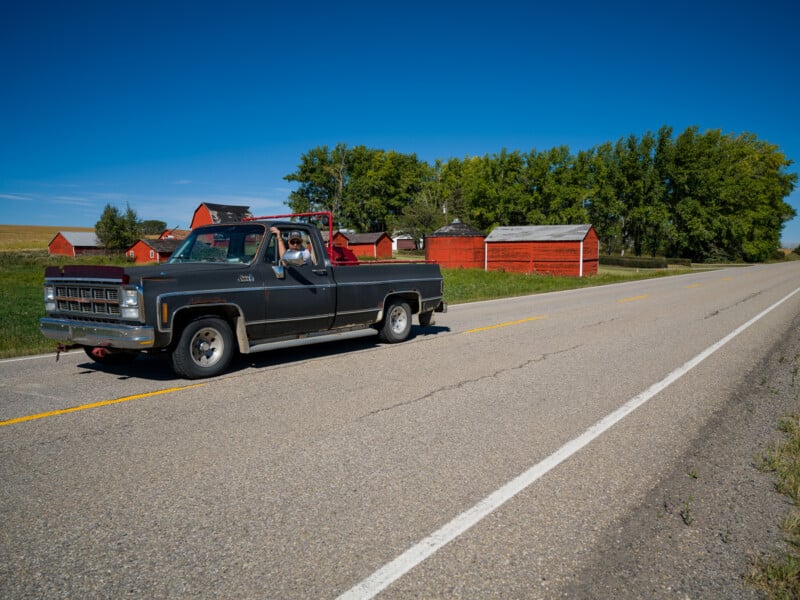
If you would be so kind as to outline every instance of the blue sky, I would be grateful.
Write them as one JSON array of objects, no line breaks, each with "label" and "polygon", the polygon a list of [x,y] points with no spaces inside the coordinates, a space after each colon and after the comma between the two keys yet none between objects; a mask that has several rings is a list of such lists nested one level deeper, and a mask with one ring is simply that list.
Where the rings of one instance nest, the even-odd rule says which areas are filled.
[{"label": "blue sky", "polygon": [[[509,150],[545,150],[563,143],[573,152],[671,125],[676,135],[691,125],[735,134],[748,132],[779,147],[799,172],[800,142],[798,51],[794,42],[800,10],[796,2],[618,2],[539,3],[450,1],[276,3],[255,1],[193,2],[27,0],[0,6],[0,223],[57,225],[61,227],[94,226],[107,202],[124,210],[128,203],[141,219],[158,219],[185,228],[200,201],[249,205],[253,214],[283,213],[291,185],[282,178],[297,169],[301,155],[315,147],[340,143],[414,154],[429,162]],[[784,229],[784,243],[800,246],[800,216]],[[787,199],[800,214],[799,189]]]}]

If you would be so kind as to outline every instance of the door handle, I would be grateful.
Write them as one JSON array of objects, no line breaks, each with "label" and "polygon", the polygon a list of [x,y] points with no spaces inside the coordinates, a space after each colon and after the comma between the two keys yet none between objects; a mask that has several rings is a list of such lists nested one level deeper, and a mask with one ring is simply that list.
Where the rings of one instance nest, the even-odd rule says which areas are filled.
[{"label": "door handle", "polygon": [[327,275],[327,270],[325,269],[312,269],[312,272],[318,275],[322,276]]}]

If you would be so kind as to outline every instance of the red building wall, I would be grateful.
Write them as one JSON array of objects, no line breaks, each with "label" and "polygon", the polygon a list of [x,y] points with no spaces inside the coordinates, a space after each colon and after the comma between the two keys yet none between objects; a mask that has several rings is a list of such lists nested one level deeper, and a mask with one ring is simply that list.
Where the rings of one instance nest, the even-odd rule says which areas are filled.
[{"label": "red building wall", "polygon": [[388,258],[392,258],[392,239],[387,235],[383,235],[374,243],[361,244],[350,242],[346,236],[340,232],[335,232],[332,243],[336,246],[345,247],[351,250],[357,257]]},{"label": "red building wall", "polygon": [[190,226],[190,230],[200,226],[212,224],[213,220],[209,211],[206,206],[201,204],[195,211]]},{"label": "red building wall", "polygon": [[425,238],[425,256],[426,260],[437,262],[444,268],[484,268],[484,238],[476,236],[466,236],[440,237],[433,236]]},{"label": "red building wall", "polygon": [[71,256],[75,255],[74,248],[64,237],[61,233],[58,233],[50,243],[48,247],[50,255],[62,255]]},{"label": "red building wall", "polygon": [[170,257],[161,257],[160,253],[145,243],[141,239],[127,250],[127,256],[134,259],[135,263],[159,263],[164,262]]},{"label": "red building wall", "polygon": [[[561,276],[584,276],[598,273],[599,257],[599,248],[598,237],[591,227],[583,241],[583,251],[581,255],[581,241],[539,241],[495,242],[486,244],[486,270],[501,270],[525,273],[540,273]],[[581,272],[581,259],[584,267]]]}]

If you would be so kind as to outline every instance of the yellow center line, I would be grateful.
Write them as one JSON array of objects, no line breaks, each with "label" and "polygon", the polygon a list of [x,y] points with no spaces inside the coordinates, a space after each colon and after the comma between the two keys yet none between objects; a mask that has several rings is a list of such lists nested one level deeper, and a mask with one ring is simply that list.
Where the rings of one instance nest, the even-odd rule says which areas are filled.
[{"label": "yellow center line", "polygon": [[96,402],[73,407],[20,417],[4,421],[0,421],[0,427],[69,413],[91,409],[148,397],[156,396],[173,392],[191,389],[205,385],[205,383],[199,383],[180,387],[176,387],[113,399]]},{"label": "yellow center line", "polygon": [[628,302],[640,300],[648,298],[649,294],[645,294],[643,295],[635,296],[618,300],[619,303],[623,303]]},{"label": "yellow center line", "polygon": [[517,320],[479,328],[471,329],[464,332],[465,333],[470,333],[482,331],[519,324],[523,323],[543,319],[547,316],[536,316],[533,317]]},{"label": "yellow center line", "polygon": [[702,285],[700,283],[696,283],[694,284],[688,285],[687,288],[689,289],[699,287]]}]

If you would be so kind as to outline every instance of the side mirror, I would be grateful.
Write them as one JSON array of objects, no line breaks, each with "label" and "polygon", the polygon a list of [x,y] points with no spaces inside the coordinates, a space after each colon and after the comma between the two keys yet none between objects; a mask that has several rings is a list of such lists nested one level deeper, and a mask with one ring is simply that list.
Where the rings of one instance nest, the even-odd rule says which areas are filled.
[{"label": "side mirror", "polygon": [[284,253],[283,260],[287,265],[298,267],[301,266],[305,263],[304,255],[302,251],[294,250],[289,250]]},{"label": "side mirror", "polygon": [[276,277],[276,278],[281,280],[285,279],[285,271],[283,265],[274,265],[273,264],[272,269]]}]

